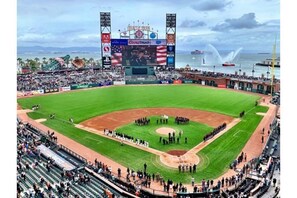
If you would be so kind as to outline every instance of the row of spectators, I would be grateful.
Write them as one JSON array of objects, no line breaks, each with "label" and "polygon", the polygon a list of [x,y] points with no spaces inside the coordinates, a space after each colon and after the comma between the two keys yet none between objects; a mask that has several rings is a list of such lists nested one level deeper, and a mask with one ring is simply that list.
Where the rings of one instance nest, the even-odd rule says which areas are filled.
[{"label": "row of spectators", "polygon": [[214,129],[213,130],[213,131],[209,133],[204,136],[203,140],[206,141],[209,139],[210,139],[220,132],[226,128],[226,123],[223,123],[223,124]]},{"label": "row of spectators", "polygon": [[[263,81],[269,81],[270,79],[271,78],[267,78],[263,75],[260,77],[256,77],[244,75],[238,75],[237,73],[233,74],[217,72],[205,71],[203,71],[195,69],[193,70],[187,71],[187,73],[191,73],[200,74],[202,76],[208,77],[221,78],[226,77],[231,78],[244,79],[248,80]],[[279,79],[274,78],[274,83],[280,82],[279,81]],[[180,69],[176,69],[177,71],[181,71]]]},{"label": "row of spectators", "polygon": [[172,80],[173,79],[178,80],[176,79],[181,79],[182,77],[182,76],[179,72],[174,70],[169,70],[171,71],[167,70],[157,69],[156,71],[155,69],[155,74],[157,78],[157,80],[166,81]]},{"label": "row of spectators", "polygon": [[36,73],[20,75],[17,76],[17,91],[29,91],[45,89],[53,88],[66,87],[75,84],[96,84],[103,83],[107,81],[124,81],[124,71],[107,71],[88,69],[90,70],[83,70],[61,71],[46,73]]}]

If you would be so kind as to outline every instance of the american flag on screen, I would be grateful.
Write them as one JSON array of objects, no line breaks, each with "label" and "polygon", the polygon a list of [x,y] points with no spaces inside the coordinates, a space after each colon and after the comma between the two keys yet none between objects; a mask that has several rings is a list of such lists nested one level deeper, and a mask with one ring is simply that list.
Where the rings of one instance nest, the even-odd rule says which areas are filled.
[{"label": "american flag on screen", "polygon": [[111,47],[111,60],[112,58],[111,62],[112,66],[122,66],[122,50],[121,46],[113,45]]},{"label": "american flag on screen", "polygon": [[166,65],[166,63],[167,51],[166,46],[157,46],[156,52],[157,62],[158,65]]}]

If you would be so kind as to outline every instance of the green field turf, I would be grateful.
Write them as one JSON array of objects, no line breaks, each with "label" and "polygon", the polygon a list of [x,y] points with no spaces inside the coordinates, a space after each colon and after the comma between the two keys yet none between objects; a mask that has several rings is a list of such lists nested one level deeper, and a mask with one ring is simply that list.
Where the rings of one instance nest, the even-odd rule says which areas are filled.
[{"label": "green field turf", "polygon": [[24,108],[29,108],[35,104],[40,104],[41,108],[37,112],[29,113],[34,119],[43,118],[47,118],[50,113],[56,113],[56,119],[44,122],[44,124],[75,140],[76,141],[110,158],[127,167],[128,166],[135,170],[142,169],[145,162],[148,164],[148,171],[151,173],[159,172],[165,179],[169,178],[176,182],[190,183],[191,174],[187,173],[179,174],[177,170],[163,166],[159,161],[157,156],[127,145],[120,147],[120,143],[76,128],[62,121],[72,117],[76,123],[83,121],[92,117],[114,111],[126,109],[148,107],[180,107],[204,110],[216,112],[237,117],[243,109],[246,113],[241,122],[211,144],[199,152],[198,156],[203,160],[199,163],[197,172],[194,176],[197,183],[203,179],[211,179],[219,176],[228,169],[229,165],[237,156],[263,117],[255,114],[258,112],[266,112],[267,108],[258,106],[254,107],[255,101],[260,97],[253,95],[230,91],[190,85],[170,85],[168,86],[131,86],[115,87],[57,94],[30,98],[19,99],[18,102]]},{"label": "green field turf", "polygon": [[170,85],[162,86],[158,86],[126,86],[105,88],[80,91],[76,91],[58,94],[46,95],[29,98],[19,99],[18,102],[24,108],[30,108],[35,104],[39,104],[41,107],[39,111],[45,115],[40,115],[40,118],[47,116],[52,113],[56,113],[56,117],[68,120],[71,116],[76,124],[93,117],[115,111],[134,108],[155,107],[178,107],[205,110],[224,114],[237,117],[242,110],[247,110],[252,108],[259,97],[257,96],[226,90],[216,89],[192,85]]},{"label": "green field turf", "polygon": [[[160,118],[160,116],[152,116],[154,117],[149,117],[151,121],[149,125],[143,126],[138,126],[134,123],[129,124],[116,129],[117,132],[120,132],[130,136],[144,140],[149,142],[149,147],[162,151],[166,152],[172,150],[189,150],[203,141],[204,134],[205,135],[213,130],[213,128],[203,124],[195,122],[190,121],[188,124],[178,125],[174,122],[174,118],[169,117],[168,124],[156,124],[156,120]],[[161,136],[168,140],[168,135],[161,135],[155,131],[161,127],[168,127],[172,128],[176,131],[175,133],[175,137],[178,137],[179,131],[183,130],[183,134],[181,136],[179,144],[176,142],[171,144],[165,145],[159,142]],[[189,140],[185,144],[185,136]]]}]

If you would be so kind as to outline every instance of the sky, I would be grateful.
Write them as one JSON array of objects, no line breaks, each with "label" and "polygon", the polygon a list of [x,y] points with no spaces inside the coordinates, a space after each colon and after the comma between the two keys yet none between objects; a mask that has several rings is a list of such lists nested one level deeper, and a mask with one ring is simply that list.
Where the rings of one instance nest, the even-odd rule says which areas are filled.
[{"label": "sky", "polygon": [[211,44],[219,50],[234,50],[241,47],[245,50],[251,50],[263,52],[271,52],[275,39],[277,40],[277,46],[279,46],[280,36],[280,0],[182,0],[152,0],[148,1],[140,0],[111,0],[107,1],[97,0],[17,0],[17,46],[32,46],[55,47],[100,47],[100,27],[99,16],[100,12],[111,12],[112,38],[119,38],[118,30],[124,30],[128,25],[138,21],[148,24],[155,30],[159,31],[159,38],[165,38],[165,29],[166,13],[176,13],[177,17],[177,40],[176,42],[177,50],[186,50],[203,49],[207,44]]}]

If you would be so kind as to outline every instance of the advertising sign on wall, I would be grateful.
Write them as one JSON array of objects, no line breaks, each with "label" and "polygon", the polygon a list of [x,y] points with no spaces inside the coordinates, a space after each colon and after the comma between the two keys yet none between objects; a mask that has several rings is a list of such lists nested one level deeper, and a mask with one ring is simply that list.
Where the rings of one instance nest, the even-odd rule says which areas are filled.
[{"label": "advertising sign on wall", "polygon": [[59,89],[57,88],[48,88],[44,89],[44,91],[45,95],[47,93],[59,92]]},{"label": "advertising sign on wall", "polygon": [[60,87],[60,89],[58,89],[62,92],[63,91],[70,91],[71,90],[70,86],[65,86],[67,87]]},{"label": "advertising sign on wall", "polygon": [[125,85],[126,84],[125,81],[113,81],[113,85]]},{"label": "advertising sign on wall", "polygon": [[173,84],[182,84],[182,81],[180,80],[175,80],[174,79]]}]

